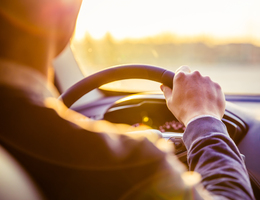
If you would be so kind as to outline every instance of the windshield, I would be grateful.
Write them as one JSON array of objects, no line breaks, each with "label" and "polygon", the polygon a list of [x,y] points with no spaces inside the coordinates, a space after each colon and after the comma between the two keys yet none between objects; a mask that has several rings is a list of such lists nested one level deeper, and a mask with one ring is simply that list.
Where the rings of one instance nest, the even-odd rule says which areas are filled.
[{"label": "windshield", "polygon": [[[77,24],[76,30],[71,45],[75,57],[85,76],[109,67],[122,64],[138,63],[159,66],[174,71],[181,65],[187,65],[193,70],[198,70],[204,75],[208,75],[213,80],[219,83],[226,94],[260,94],[260,1],[256,0],[221,0],[217,1],[199,0],[194,1],[184,0],[162,0],[158,1],[142,0],[113,0],[109,1],[99,0],[83,1]],[[159,90],[159,84],[149,81],[128,80],[115,82],[104,87],[109,90],[132,91],[150,91]]]}]

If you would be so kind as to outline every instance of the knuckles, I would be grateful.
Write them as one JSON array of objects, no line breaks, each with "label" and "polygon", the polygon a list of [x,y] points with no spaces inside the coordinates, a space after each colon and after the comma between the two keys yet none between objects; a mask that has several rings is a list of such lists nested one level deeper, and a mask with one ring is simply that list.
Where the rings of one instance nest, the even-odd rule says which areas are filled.
[{"label": "knuckles", "polygon": [[204,79],[209,82],[212,82],[211,78],[209,76],[205,76]]},{"label": "knuckles", "polygon": [[185,79],[186,75],[185,73],[181,71],[182,72],[178,72],[175,76],[174,79],[176,82],[183,81]]},{"label": "knuckles", "polygon": [[221,86],[217,83],[214,82],[214,85],[217,90],[221,90]]},{"label": "knuckles", "polygon": [[192,76],[197,77],[202,77],[202,76],[199,71],[194,71],[193,73],[192,71]]}]

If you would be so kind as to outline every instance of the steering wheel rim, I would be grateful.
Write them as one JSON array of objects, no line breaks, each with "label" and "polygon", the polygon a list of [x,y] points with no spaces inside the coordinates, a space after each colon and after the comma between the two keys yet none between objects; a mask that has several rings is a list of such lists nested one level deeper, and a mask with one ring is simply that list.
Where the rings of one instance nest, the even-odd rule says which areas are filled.
[{"label": "steering wheel rim", "polygon": [[149,65],[132,64],[128,65],[122,65],[109,68],[96,73],[83,79],[72,86],[67,90],[59,97],[64,103],[68,108],[73,104],[80,98],[87,93],[105,84],[115,81],[127,79],[145,79],[154,81],[159,82],[171,88],[172,88],[173,82],[174,73],[165,69],[158,67]]}]

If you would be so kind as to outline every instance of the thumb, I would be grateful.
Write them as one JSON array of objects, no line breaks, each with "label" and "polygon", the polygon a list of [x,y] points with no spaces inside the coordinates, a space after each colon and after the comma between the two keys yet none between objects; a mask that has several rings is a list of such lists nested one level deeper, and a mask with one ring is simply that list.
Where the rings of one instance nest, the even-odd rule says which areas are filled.
[{"label": "thumb", "polygon": [[168,86],[162,85],[161,84],[160,88],[162,91],[164,95],[166,100],[170,98],[172,94],[172,88],[171,90]]}]

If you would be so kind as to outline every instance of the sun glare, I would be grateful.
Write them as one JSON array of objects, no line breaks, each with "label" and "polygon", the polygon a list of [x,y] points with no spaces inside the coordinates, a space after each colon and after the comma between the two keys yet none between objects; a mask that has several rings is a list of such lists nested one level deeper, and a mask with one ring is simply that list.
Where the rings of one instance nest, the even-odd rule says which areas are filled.
[{"label": "sun glare", "polygon": [[[83,2],[77,23],[76,32],[71,44],[75,57],[83,72],[86,76],[108,67],[129,63],[143,63],[162,67],[174,71],[181,65],[188,65],[197,70],[201,71],[203,75],[207,75],[220,84],[226,94],[259,94],[260,88],[259,82],[260,44],[260,1],[256,0],[220,0],[216,1],[200,0],[162,0],[158,1],[144,0],[83,0]],[[150,81],[148,85],[146,80],[126,80],[118,82],[114,82],[109,85],[102,86],[102,89],[137,92],[144,91],[159,90],[159,83]],[[149,118],[143,118],[144,121],[150,122]]]},{"label": "sun glare", "polygon": [[115,39],[134,38],[138,38],[145,37],[167,32],[184,37],[204,36],[216,38],[223,42],[224,40],[232,38],[237,41],[254,41],[254,43],[259,43],[260,33],[260,14],[257,9],[260,7],[260,2],[256,0],[250,0],[246,1],[240,0],[233,0],[227,1],[223,0],[215,1],[199,0],[195,1],[187,0],[178,1],[174,0],[162,0],[158,1],[142,0],[113,0],[109,1],[99,0],[93,1],[83,1],[80,14],[79,14],[75,36],[78,41],[83,38],[87,32],[93,37],[97,39],[102,37],[108,32],[112,34]]}]

